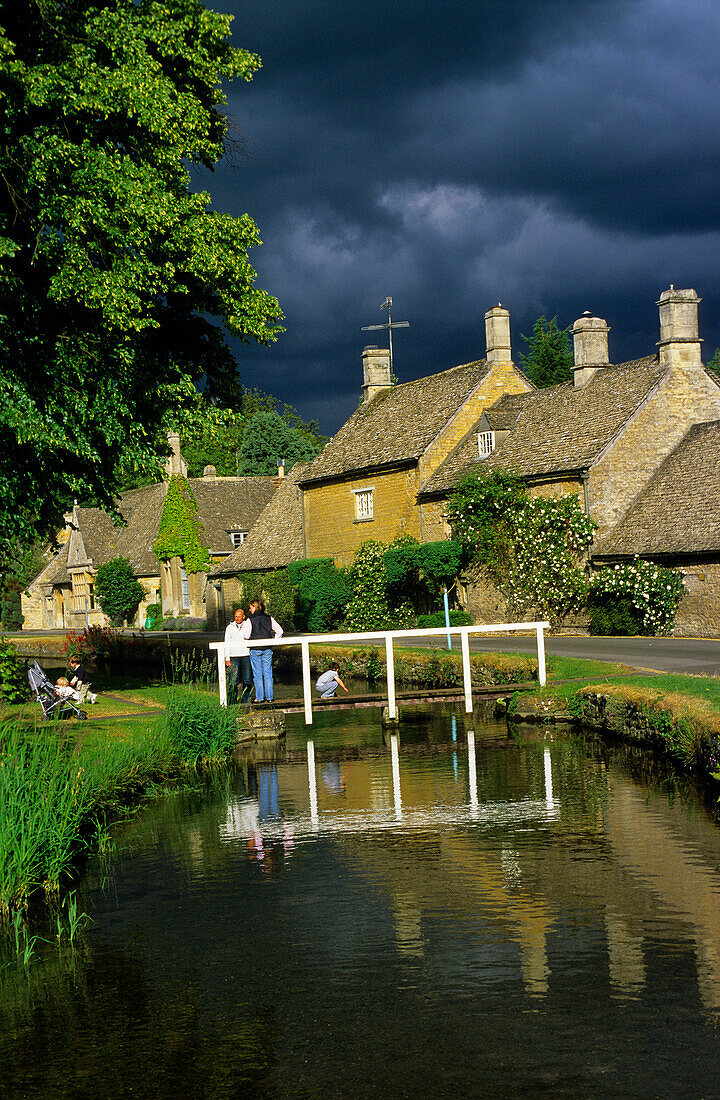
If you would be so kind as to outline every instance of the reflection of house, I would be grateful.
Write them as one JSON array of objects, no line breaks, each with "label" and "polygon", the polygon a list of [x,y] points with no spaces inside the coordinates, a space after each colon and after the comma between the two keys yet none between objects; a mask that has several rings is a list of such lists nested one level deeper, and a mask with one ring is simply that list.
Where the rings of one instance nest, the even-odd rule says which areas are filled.
[{"label": "reflection of house", "polygon": [[306,557],[303,540],[300,490],[297,483],[308,466],[296,464],[286,477],[280,479],[278,489],[271,497],[253,526],[246,540],[231,554],[214,564],[209,571],[206,593],[206,612],[209,628],[222,628],[229,618],[233,602],[238,602],[260,592],[244,592],[239,574],[260,574]]},{"label": "reflection of house", "polygon": [[[161,602],[164,616],[190,615],[204,618],[205,573],[186,575],[180,556],[161,564],[153,551],[168,490],[167,481],[122,494],[118,507],[127,524],[121,527],[100,509],[75,506],[69,515],[60,551],[30,586],[22,601],[25,628],[83,628],[86,622],[101,623],[106,620],[94,600],[94,576],[99,565],[118,557],[128,558],[147,595],[138,612],[138,621],[143,622],[147,604]],[[213,467],[207,467],[203,478],[190,479],[187,484],[197,504],[200,540],[209,551],[212,562],[218,562],[232,553],[243,540],[274,492],[279,479],[271,477],[217,478]],[[183,478],[187,472],[176,435],[170,439],[174,450],[166,473]]]}]

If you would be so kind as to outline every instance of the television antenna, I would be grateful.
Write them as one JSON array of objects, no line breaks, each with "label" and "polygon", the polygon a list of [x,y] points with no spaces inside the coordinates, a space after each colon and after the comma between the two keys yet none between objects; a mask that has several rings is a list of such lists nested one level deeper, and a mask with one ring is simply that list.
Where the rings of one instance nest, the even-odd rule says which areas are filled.
[{"label": "television antenna", "polygon": [[391,312],[392,308],[392,298],[388,295],[379,308],[388,310],[388,321],[382,324],[363,326],[362,331],[388,330],[389,344],[390,373],[392,379],[393,371],[393,350],[392,335],[393,329],[409,327],[410,323],[408,321],[392,322]]}]

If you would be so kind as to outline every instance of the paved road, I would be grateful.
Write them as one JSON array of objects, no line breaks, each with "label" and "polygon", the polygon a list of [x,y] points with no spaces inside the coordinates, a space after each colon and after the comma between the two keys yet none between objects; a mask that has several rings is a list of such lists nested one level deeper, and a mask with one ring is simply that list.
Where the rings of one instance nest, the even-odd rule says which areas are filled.
[{"label": "paved road", "polygon": [[[595,638],[546,635],[546,654],[567,657],[597,659],[624,663],[635,668],[666,672],[687,673],[720,676],[720,639],[646,638]],[[536,652],[535,638],[508,635],[470,640],[470,648],[475,651]]]},{"label": "paved road", "polygon": [[[720,676],[720,639],[652,638],[595,638],[546,635],[546,653],[559,656],[605,660],[624,663],[635,668],[671,672]],[[471,638],[470,647],[473,651],[536,652],[535,636],[493,635],[481,638]],[[223,639],[221,633],[188,633],[182,634],[186,643],[201,644]],[[13,635],[5,635],[19,639],[40,635],[63,634],[63,631],[28,631]],[[412,645],[423,644],[421,639],[412,639]],[[433,644],[438,645],[438,640],[433,638]],[[459,647],[459,641],[455,641],[454,646]]]}]

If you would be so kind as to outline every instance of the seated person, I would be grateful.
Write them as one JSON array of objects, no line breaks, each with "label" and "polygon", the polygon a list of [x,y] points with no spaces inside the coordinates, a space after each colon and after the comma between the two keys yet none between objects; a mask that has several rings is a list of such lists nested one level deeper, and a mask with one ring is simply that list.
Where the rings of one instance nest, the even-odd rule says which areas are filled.
[{"label": "seated person", "polygon": [[338,685],[348,693],[348,690],[338,675],[338,664],[335,662],[331,662],[327,671],[320,675],[316,683],[316,688],[321,694],[321,698],[331,698],[335,696]]},{"label": "seated person", "polygon": [[56,682],[55,689],[58,695],[64,698],[70,699],[74,702],[80,702],[81,700],[79,693],[74,688],[69,685],[69,680],[65,677],[60,677]]},{"label": "seated person", "polygon": [[91,692],[91,685],[90,678],[85,669],[76,655],[71,655],[68,660],[70,671],[69,684],[76,690],[79,695],[81,702],[88,702],[94,705],[97,701],[97,695]]}]

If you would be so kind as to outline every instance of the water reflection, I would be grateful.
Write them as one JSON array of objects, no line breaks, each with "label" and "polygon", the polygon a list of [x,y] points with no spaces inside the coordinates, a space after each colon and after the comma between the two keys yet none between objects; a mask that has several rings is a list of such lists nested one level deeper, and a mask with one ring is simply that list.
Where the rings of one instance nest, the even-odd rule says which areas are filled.
[{"label": "water reflection", "polygon": [[716,1095],[720,973],[720,847],[718,830],[695,801],[633,777],[623,760],[557,732],[534,731],[513,741],[503,726],[457,722],[440,712],[433,722],[386,736],[365,724],[355,743],[337,747],[336,731],[255,756],[196,792],[182,792],[149,808],[116,833],[120,855],[112,868],[93,861],[84,880],[81,904],[94,918],[72,970],[50,945],[28,979],[0,970],[0,1056],[3,1060],[2,1096],[168,1096],[183,1090],[206,1096],[501,1096]]}]

